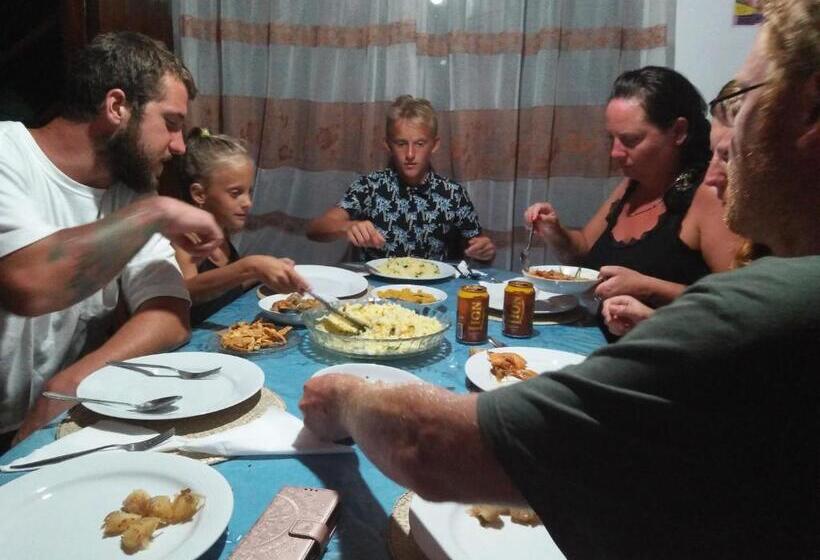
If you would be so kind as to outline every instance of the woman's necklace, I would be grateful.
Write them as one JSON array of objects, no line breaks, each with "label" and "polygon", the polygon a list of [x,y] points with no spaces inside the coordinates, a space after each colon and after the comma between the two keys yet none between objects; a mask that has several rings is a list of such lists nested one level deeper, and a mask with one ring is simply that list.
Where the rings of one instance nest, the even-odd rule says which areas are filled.
[{"label": "woman's necklace", "polygon": [[629,218],[643,214],[659,206],[663,203],[663,198],[660,198],[652,204],[641,209],[637,211],[629,212],[626,215],[627,218]]}]

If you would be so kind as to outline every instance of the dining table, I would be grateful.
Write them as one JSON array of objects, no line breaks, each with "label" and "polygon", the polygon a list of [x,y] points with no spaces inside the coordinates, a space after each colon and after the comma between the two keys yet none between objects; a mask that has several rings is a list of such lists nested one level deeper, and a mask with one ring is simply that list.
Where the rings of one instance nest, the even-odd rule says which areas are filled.
[{"label": "dining table", "polygon": [[[226,559],[284,485],[335,489],[340,494],[340,508],[337,528],[325,551],[325,559],[390,559],[387,538],[388,527],[394,505],[407,490],[386,476],[354,445],[354,453],[315,455],[238,457],[212,465],[228,482],[234,495],[234,506],[227,529],[201,558]],[[464,284],[477,282],[471,278],[453,277],[428,284],[447,293],[446,307],[452,323],[439,347],[423,355],[386,361],[370,360],[406,370],[425,381],[458,393],[477,390],[465,377],[465,364],[474,346],[457,342],[455,328],[458,290]],[[304,327],[297,327],[299,343],[285,351],[249,357],[264,371],[264,385],[284,401],[287,411],[301,418],[298,404],[305,382],[317,371],[331,365],[356,361],[315,347]],[[488,333],[497,340],[510,345],[539,347],[587,355],[606,343],[592,313],[585,309],[571,323],[536,325],[531,338],[510,338],[503,335],[501,321],[489,320]],[[251,321],[260,316],[257,291],[250,290],[194,328],[188,342],[175,351],[179,352],[212,350],[215,333],[239,321]],[[57,418],[4,454],[0,460],[4,464],[24,456],[54,440],[61,417]],[[512,272],[494,268],[484,268],[488,276],[503,280],[515,276]],[[394,282],[370,275],[368,280],[370,289]],[[0,473],[0,486],[26,473]]]}]

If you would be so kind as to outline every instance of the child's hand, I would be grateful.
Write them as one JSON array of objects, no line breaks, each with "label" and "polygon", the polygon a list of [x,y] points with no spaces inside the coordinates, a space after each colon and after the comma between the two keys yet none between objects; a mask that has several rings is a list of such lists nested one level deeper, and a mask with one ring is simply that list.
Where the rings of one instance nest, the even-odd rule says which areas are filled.
[{"label": "child's hand", "polygon": [[243,258],[251,261],[250,263],[254,270],[256,279],[279,293],[301,292],[309,287],[306,281],[296,272],[293,261],[287,258],[281,259],[265,255],[255,255]]},{"label": "child's hand", "polygon": [[347,231],[347,238],[355,247],[368,247],[379,248],[384,247],[385,239],[371,221],[352,221]]}]

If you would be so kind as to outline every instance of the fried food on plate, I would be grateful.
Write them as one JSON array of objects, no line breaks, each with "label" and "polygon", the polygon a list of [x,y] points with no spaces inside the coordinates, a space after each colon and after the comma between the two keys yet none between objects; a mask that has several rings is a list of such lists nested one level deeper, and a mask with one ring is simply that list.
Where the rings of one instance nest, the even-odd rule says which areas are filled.
[{"label": "fried food on plate", "polygon": [[121,547],[126,553],[131,554],[147,548],[153,537],[153,533],[160,527],[187,522],[197,513],[204,503],[204,497],[193,493],[190,488],[185,488],[173,498],[163,495],[151,497],[147,492],[141,489],[132,491],[123,502],[121,510],[113,511],[106,515],[102,525],[104,537],[121,535]]},{"label": "fried food on plate", "polygon": [[499,382],[508,376],[514,377],[523,380],[535,377],[538,373],[526,368],[527,363],[525,358],[513,352],[488,352],[487,356],[491,366],[491,372]]},{"label": "fried food on plate", "polygon": [[292,312],[301,312],[318,307],[319,306],[319,302],[313,298],[306,297],[298,293],[292,293],[286,297],[286,298],[273,303],[270,310],[281,313]]},{"label": "fried food on plate", "polygon": [[513,507],[494,505],[474,505],[467,511],[470,515],[477,518],[483,527],[490,527],[499,528],[504,525],[501,516],[509,516],[511,521],[518,524],[532,526],[540,525],[541,521],[537,514],[531,508],[523,507]]},{"label": "fried food on plate", "polygon": [[273,323],[258,320],[249,324],[243,321],[230,326],[227,331],[220,334],[221,343],[224,348],[235,351],[244,352],[249,352],[272,347],[285,345],[287,341],[286,335],[291,331],[292,327],[288,326],[279,328]]}]

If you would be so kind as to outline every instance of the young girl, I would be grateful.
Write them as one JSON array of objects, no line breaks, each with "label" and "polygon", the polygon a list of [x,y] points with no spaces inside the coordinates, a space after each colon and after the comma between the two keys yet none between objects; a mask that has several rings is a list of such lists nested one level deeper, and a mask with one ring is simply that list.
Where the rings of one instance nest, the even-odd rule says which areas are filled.
[{"label": "young girl", "polygon": [[253,285],[260,282],[280,292],[301,291],[307,287],[306,281],[295,271],[293,261],[264,255],[239,256],[228,236],[243,229],[249,214],[254,176],[254,164],[240,140],[224,135],[212,135],[206,129],[194,128],[188,135],[182,168],[183,194],[189,202],[212,213],[225,233],[225,242],[206,259],[196,259],[180,247],[175,247],[176,255],[192,299],[191,318],[194,323],[200,322],[216,311],[236,298]]}]

